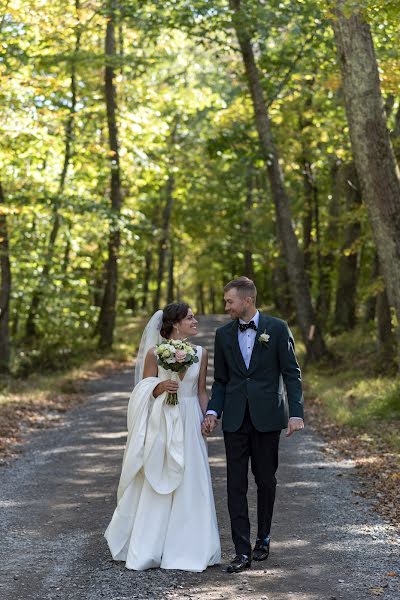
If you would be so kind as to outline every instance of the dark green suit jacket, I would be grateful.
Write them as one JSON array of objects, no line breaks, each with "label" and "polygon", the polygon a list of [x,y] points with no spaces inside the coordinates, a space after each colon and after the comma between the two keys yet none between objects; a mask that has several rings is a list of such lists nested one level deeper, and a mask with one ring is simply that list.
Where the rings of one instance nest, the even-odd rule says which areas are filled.
[{"label": "dark green suit jacket", "polygon": [[[216,411],[220,418],[222,414],[222,427],[224,431],[233,432],[239,429],[243,421],[247,401],[251,418],[256,429],[263,432],[280,430],[287,427],[289,417],[303,417],[303,395],[300,369],[295,355],[294,340],[287,323],[283,320],[259,313],[259,324],[250,363],[247,369],[240,350],[238,339],[238,320],[233,321],[217,329],[215,341],[214,370],[215,369],[211,399],[207,409]],[[270,336],[268,344],[262,344],[258,337],[265,332]],[[284,385],[287,393],[287,399],[285,398]]]}]

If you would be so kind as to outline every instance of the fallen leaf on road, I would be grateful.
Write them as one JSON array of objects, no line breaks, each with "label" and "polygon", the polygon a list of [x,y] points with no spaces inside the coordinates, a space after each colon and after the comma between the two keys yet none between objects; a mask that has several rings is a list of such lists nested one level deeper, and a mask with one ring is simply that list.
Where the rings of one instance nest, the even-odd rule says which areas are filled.
[{"label": "fallen leaf on road", "polygon": [[375,587],[377,588],[369,588],[369,592],[375,595],[382,595],[384,592],[384,588],[380,587]]}]

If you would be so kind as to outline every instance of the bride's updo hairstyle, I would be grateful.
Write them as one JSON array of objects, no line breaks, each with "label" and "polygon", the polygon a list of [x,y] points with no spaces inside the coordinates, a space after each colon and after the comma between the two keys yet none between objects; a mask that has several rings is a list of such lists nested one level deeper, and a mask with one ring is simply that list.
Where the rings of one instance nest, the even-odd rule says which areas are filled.
[{"label": "bride's updo hairstyle", "polygon": [[173,325],[178,323],[187,316],[190,306],[186,303],[181,302],[177,303],[172,303],[167,305],[163,310],[162,323],[160,333],[163,338],[169,339],[173,330]]}]

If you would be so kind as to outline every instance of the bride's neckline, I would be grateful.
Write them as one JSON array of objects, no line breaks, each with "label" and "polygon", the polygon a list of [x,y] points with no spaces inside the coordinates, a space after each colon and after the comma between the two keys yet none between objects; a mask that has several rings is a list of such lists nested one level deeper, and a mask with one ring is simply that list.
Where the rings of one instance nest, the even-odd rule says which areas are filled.
[{"label": "bride's neckline", "polygon": [[183,376],[181,378],[181,373],[178,372],[178,376],[181,382],[183,381],[187,373],[191,366],[192,366],[194,365],[190,365],[190,366],[186,368],[187,369],[183,372]]}]

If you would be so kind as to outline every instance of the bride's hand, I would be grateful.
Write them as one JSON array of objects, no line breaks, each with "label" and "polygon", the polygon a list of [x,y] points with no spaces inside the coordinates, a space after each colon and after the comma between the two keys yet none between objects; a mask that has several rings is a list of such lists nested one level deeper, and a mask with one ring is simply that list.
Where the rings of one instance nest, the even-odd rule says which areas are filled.
[{"label": "bride's hand", "polygon": [[153,394],[154,397],[158,397],[160,395],[165,392],[170,392],[172,393],[177,392],[179,386],[178,382],[171,380],[173,379],[169,379],[163,381],[157,385],[154,389]]},{"label": "bride's hand", "polygon": [[202,424],[202,434],[207,436],[211,434],[214,430],[218,423],[217,417],[211,414],[207,414],[204,419],[203,423]]}]

